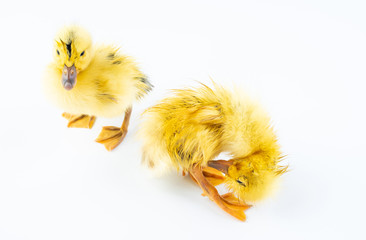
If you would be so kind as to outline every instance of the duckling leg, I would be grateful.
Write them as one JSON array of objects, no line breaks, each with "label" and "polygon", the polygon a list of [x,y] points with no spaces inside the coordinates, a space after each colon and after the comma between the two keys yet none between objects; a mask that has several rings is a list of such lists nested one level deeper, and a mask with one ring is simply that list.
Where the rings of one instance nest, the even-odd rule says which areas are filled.
[{"label": "duckling leg", "polygon": [[91,129],[93,126],[96,119],[96,117],[83,114],[81,115],[73,115],[65,112],[61,115],[69,121],[67,127],[72,128],[86,128]]},{"label": "duckling leg", "polygon": [[132,110],[132,106],[126,110],[124,119],[123,123],[121,127],[107,126],[103,127],[103,128],[96,140],[95,139],[96,142],[104,144],[105,148],[109,151],[113,150],[115,148],[122,142],[125,137],[127,133],[131,114]]},{"label": "duckling leg", "polygon": [[215,202],[218,206],[231,215],[242,221],[245,221],[246,217],[243,211],[251,207],[250,205],[246,205],[238,204],[231,203],[220,196],[216,188],[209,183],[204,176],[202,170],[201,166],[197,164],[196,164],[191,168],[190,173],[192,177],[193,177],[204,192],[211,200]]}]

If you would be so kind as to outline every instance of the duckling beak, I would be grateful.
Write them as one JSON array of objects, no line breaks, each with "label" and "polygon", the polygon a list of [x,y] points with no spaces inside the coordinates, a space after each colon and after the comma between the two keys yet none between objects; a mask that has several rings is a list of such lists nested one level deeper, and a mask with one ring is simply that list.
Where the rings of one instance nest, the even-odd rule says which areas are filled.
[{"label": "duckling beak", "polygon": [[76,79],[77,73],[75,66],[73,65],[70,67],[68,67],[65,65],[62,72],[62,84],[65,89],[69,91],[70,90],[74,87],[76,83]]}]

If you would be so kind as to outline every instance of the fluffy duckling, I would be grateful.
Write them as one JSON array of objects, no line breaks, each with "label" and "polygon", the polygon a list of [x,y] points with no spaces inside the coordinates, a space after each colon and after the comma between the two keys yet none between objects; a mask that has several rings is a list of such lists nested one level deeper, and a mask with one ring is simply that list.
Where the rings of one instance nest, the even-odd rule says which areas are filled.
[{"label": "fluffy duckling", "polygon": [[[204,193],[224,210],[233,216],[244,221],[246,217],[243,211],[251,207],[246,202],[255,202],[261,200],[271,192],[278,177],[285,172],[287,167],[280,166],[279,162],[282,157],[279,145],[268,116],[259,105],[240,92],[232,92],[216,84],[211,88],[202,84],[202,87],[179,90],[175,90],[173,96],[164,99],[159,103],[144,112],[139,132],[143,142],[143,155],[142,163],[149,168],[164,172],[170,169],[182,170],[189,173],[202,189]],[[230,192],[220,196],[215,186],[224,183]],[[228,153],[233,157],[229,160],[213,160],[222,152]]]},{"label": "fluffy duckling", "polygon": [[133,102],[141,98],[151,90],[152,86],[143,73],[141,73],[136,64],[129,56],[122,55],[116,47],[109,45],[93,45],[90,34],[80,26],[66,26],[59,31],[55,38],[53,52],[54,56],[54,60],[47,68],[45,80],[46,90],[51,99],[66,112],[62,115],[69,120],[68,127],[89,128],[93,126],[96,116],[101,117],[116,117],[125,113],[124,121],[121,127],[114,127],[110,126],[104,127],[96,141],[105,145],[107,150],[112,150],[121,143],[126,135],[129,123]]}]

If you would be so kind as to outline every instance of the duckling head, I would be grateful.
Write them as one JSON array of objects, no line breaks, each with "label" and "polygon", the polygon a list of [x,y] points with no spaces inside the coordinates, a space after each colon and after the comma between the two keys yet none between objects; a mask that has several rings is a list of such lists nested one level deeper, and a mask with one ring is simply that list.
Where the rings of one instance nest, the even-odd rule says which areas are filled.
[{"label": "duckling head", "polygon": [[275,182],[275,175],[271,171],[259,168],[252,163],[245,162],[235,163],[229,167],[226,180],[226,184],[229,189],[236,193],[239,199],[250,202],[254,202],[262,199],[268,195],[271,191]]},{"label": "duckling head", "polygon": [[287,166],[271,166],[265,163],[259,161],[254,158],[262,158],[262,156],[254,156],[251,158],[234,160],[227,162],[226,166],[220,169],[226,174],[225,185],[238,196],[239,199],[246,202],[255,202],[263,199],[271,193],[272,193],[276,186],[280,175],[287,171]]},{"label": "duckling head", "polygon": [[61,80],[63,87],[67,90],[71,90],[76,84],[77,75],[81,72],[87,68],[92,59],[93,55],[91,47],[92,46],[92,42],[90,34],[84,29],[78,26],[66,26],[60,30],[55,39],[54,50],[54,56],[57,67],[62,72],[62,76]]}]

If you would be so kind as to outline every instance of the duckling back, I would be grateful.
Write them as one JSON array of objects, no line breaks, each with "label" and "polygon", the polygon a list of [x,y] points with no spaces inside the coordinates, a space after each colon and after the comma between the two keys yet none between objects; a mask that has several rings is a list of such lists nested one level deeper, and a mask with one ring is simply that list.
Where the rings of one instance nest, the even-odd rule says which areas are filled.
[{"label": "duckling back", "polygon": [[140,126],[139,134],[144,144],[143,151],[143,164],[159,172],[164,172],[170,169],[179,169],[186,170],[196,163],[206,162],[213,158],[221,152],[220,145],[220,140],[222,133],[220,125],[222,120],[217,111],[219,105],[216,96],[204,91],[212,91],[208,88],[194,89],[174,90],[172,96],[164,99],[156,105],[145,111],[143,115],[143,120]]},{"label": "duckling back", "polygon": [[[258,151],[263,151],[271,155],[271,159],[276,159],[280,154],[279,147],[268,116],[259,105],[240,92],[232,92],[216,84],[213,89],[202,84],[202,87],[172,91],[173,95],[165,99],[145,112],[141,126],[140,135],[143,141],[143,163],[153,169],[165,170],[169,168],[187,170],[196,163],[206,166],[208,161],[215,159],[222,152],[227,152],[234,158],[242,159]],[[269,160],[271,164],[275,165],[276,161]]]}]

